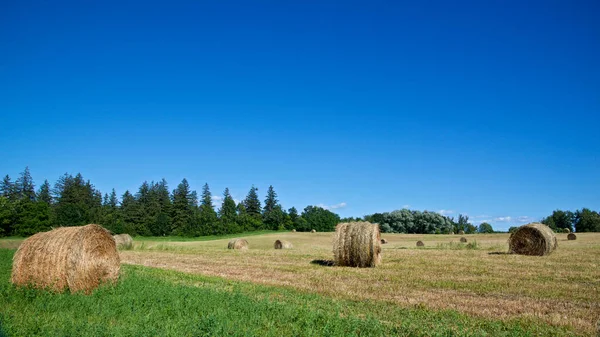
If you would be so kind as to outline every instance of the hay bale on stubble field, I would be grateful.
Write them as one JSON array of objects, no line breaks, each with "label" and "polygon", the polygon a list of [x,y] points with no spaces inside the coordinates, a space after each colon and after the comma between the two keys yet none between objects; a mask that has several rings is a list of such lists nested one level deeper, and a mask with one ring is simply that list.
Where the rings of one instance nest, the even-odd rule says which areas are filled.
[{"label": "hay bale on stubble field", "polygon": [[333,246],[334,258],[336,266],[369,267],[375,267],[381,263],[381,242],[379,225],[366,222],[354,222],[350,223],[341,223],[336,226],[336,231],[334,235]]},{"label": "hay bale on stubble field", "polygon": [[291,229],[293,230],[291,231],[295,233],[297,231],[295,229]]},{"label": "hay bale on stubble field", "polygon": [[248,241],[244,239],[242,239],[236,238],[229,241],[228,245],[228,249],[248,249]]},{"label": "hay bale on stubble field", "polygon": [[417,241],[416,244],[417,247],[424,247],[424,243],[421,241]]},{"label": "hay bale on stubble field", "polygon": [[311,233],[316,233],[316,231],[317,230],[313,229],[312,228]]},{"label": "hay bale on stubble field", "polygon": [[276,240],[274,244],[274,248],[277,249],[289,249],[293,248],[293,246],[291,242],[283,240]]},{"label": "hay bale on stubble field", "polygon": [[38,288],[46,288],[60,293],[66,289],[72,292],[82,291],[88,294],[102,283],[113,283],[117,281],[120,270],[120,260],[115,241],[107,230],[98,225],[91,224],[86,226],[68,227],[61,227],[48,232],[38,233],[25,240],[14,255],[11,282],[16,285],[23,286],[32,286]]},{"label": "hay bale on stubble field", "polygon": [[563,228],[563,233],[567,233],[565,234],[571,233],[570,229],[568,228]]},{"label": "hay bale on stubble field", "polygon": [[381,244],[386,244],[389,242],[387,240],[382,238],[381,240]]},{"label": "hay bale on stubble field", "polygon": [[545,225],[540,223],[531,223],[520,227],[509,237],[509,252],[524,255],[532,255],[543,256],[552,253],[558,246],[557,240],[552,229]]},{"label": "hay bale on stubble field", "polygon": [[121,249],[128,250],[133,248],[133,241],[132,237],[128,234],[121,234],[117,235],[114,235],[113,238],[115,241],[117,248],[117,249]]},{"label": "hay bale on stubble field", "polygon": [[570,240],[576,240],[577,238],[576,234],[574,233],[570,233],[567,235],[567,239]]},{"label": "hay bale on stubble field", "polygon": [[465,243],[468,241],[465,237],[461,237],[460,240],[460,242]]},{"label": "hay bale on stubble field", "polygon": [[460,235],[464,235],[465,234],[464,230],[459,230],[458,234]]}]

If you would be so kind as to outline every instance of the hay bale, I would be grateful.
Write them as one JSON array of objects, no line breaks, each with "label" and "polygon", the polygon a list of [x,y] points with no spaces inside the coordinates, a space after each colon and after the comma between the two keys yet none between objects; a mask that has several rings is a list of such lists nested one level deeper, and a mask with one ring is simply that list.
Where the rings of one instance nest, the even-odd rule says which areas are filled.
[{"label": "hay bale", "polygon": [[574,233],[570,233],[567,235],[567,239],[570,240],[576,240],[577,238],[576,234]]},{"label": "hay bale", "polygon": [[121,234],[117,235],[114,235],[113,238],[115,241],[117,248],[117,249],[121,249],[128,250],[133,248],[133,241],[132,237],[128,234]]},{"label": "hay bale", "polygon": [[459,230],[458,234],[460,235],[464,235],[465,234],[464,230]]},{"label": "hay bale", "polygon": [[417,241],[416,246],[419,247],[424,247],[424,243],[421,241]]},{"label": "hay bale", "polygon": [[571,233],[570,229],[568,228],[563,228],[563,233],[568,233],[566,234]]},{"label": "hay bale", "polygon": [[460,240],[460,242],[465,243],[468,241],[465,237],[461,237]]},{"label": "hay bale", "polygon": [[247,240],[243,239],[235,238],[237,239],[232,239],[228,244],[228,249],[248,249],[248,244]]},{"label": "hay bale", "polygon": [[291,231],[295,233],[297,231],[295,229],[291,229],[293,230]]},{"label": "hay bale", "polygon": [[353,222],[351,223],[341,223],[336,226],[336,231],[334,236],[333,247],[334,258],[336,265],[341,266],[366,267],[374,267],[381,263],[381,242],[379,225],[366,222]]},{"label": "hay bale", "polygon": [[382,238],[381,240],[381,244],[386,244],[389,242],[387,240]]},{"label": "hay bale", "polygon": [[276,240],[274,244],[274,248],[277,249],[289,249],[293,248],[293,246],[291,242],[283,240]]},{"label": "hay bale", "polygon": [[533,255],[542,256],[547,255],[554,251],[557,247],[558,243],[553,231],[548,227],[540,223],[531,223],[520,227],[513,233],[511,235],[509,239],[509,252],[524,255]]},{"label": "hay bale", "polygon": [[102,283],[113,283],[117,281],[120,270],[120,260],[115,241],[107,230],[98,225],[91,224],[86,226],[70,227],[61,227],[50,231],[36,234],[25,240],[14,255],[11,282],[16,285],[23,286],[32,286],[38,288],[46,288],[57,292],[61,292],[67,289],[72,293],[82,291],[88,294]]},{"label": "hay bale", "polygon": [[313,229],[312,228],[311,233],[316,233],[316,231],[317,230]]}]

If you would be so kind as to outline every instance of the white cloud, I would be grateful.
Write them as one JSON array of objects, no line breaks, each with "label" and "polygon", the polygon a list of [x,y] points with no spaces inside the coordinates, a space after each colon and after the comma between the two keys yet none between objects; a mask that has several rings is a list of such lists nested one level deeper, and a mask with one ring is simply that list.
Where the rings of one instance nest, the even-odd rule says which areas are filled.
[{"label": "white cloud", "polygon": [[517,216],[517,221],[523,223],[527,222],[531,222],[534,220],[529,216],[519,216],[518,218]]},{"label": "white cloud", "polygon": [[344,208],[348,205],[347,204],[346,202],[342,202],[338,204],[330,205],[319,204],[316,206],[329,210]]},{"label": "white cloud", "polygon": [[502,217],[497,217],[493,219],[493,221],[500,222],[509,222],[513,220],[514,219],[510,216],[500,216]]},{"label": "white cloud", "polygon": [[211,197],[213,201],[222,201],[223,199],[223,197],[218,195],[212,195]]},{"label": "white cloud", "polygon": [[454,213],[454,211],[452,210],[445,210],[443,209],[436,212],[444,216],[449,215]]},{"label": "white cloud", "polygon": [[402,209],[410,209],[411,205],[406,204],[402,206]]}]

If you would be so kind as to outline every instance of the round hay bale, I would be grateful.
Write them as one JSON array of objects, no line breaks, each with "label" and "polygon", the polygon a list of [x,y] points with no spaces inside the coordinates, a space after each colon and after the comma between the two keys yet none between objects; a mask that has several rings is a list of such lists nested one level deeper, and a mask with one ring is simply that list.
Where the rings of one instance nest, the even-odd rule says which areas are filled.
[{"label": "round hay bale", "polygon": [[248,241],[244,239],[243,239],[235,238],[237,239],[232,239],[228,244],[228,249],[248,249]]},{"label": "round hay bale", "polygon": [[117,249],[121,249],[128,250],[133,248],[133,241],[132,237],[128,234],[121,234],[117,235],[114,235],[113,238],[115,241],[117,248]]},{"label": "round hay bale", "polygon": [[333,249],[335,264],[339,266],[366,267],[374,267],[381,263],[381,242],[379,225],[366,222],[354,222],[350,223],[341,223],[336,226],[336,230],[333,242]]},{"label": "round hay bale", "polygon": [[464,235],[465,234],[464,230],[459,230],[458,234],[460,235]]},{"label": "round hay bale", "polygon": [[291,229],[293,230],[291,231],[295,233],[297,231],[295,229]]},{"label": "round hay bale", "polygon": [[468,241],[465,237],[461,237],[460,240],[460,242],[465,243]]},{"label": "round hay bale", "polygon": [[513,233],[511,235],[509,239],[509,252],[524,255],[531,255],[542,256],[547,255],[554,251],[557,247],[558,243],[553,231],[548,227],[540,223],[531,223],[520,227]]},{"label": "round hay bale", "polygon": [[417,247],[424,247],[424,243],[421,241],[417,241],[416,244]]},{"label": "round hay bale", "polygon": [[293,246],[291,242],[283,240],[276,240],[274,244],[274,248],[277,249],[289,249],[293,248]]},{"label": "round hay bale", "polygon": [[386,244],[389,242],[387,240],[382,238],[381,240],[381,244]]},{"label": "round hay bale", "polygon": [[313,229],[312,228],[311,233],[316,233],[316,231],[317,230]]},{"label": "round hay bale", "polygon": [[566,234],[571,233],[570,229],[568,228],[564,228],[562,229],[563,233],[568,233]]},{"label": "round hay bale", "polygon": [[577,238],[576,234],[574,233],[570,233],[567,235],[567,239],[570,240],[576,240]]},{"label": "round hay bale", "polygon": [[117,281],[120,270],[120,260],[115,241],[107,230],[98,225],[92,224],[86,226],[68,227],[61,227],[50,231],[36,234],[25,240],[14,255],[11,282],[16,285],[50,289],[57,292],[61,292],[67,289],[72,293],[82,291],[88,294],[102,283],[113,283]]}]

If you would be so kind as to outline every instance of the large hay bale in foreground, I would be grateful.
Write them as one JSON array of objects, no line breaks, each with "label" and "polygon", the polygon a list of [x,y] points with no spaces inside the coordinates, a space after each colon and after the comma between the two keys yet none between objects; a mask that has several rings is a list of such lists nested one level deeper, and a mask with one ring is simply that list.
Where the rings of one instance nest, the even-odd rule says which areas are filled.
[{"label": "large hay bale in foreground", "polygon": [[333,243],[333,248],[335,264],[339,266],[368,267],[374,267],[381,263],[381,242],[379,225],[366,222],[353,222],[351,223],[341,223],[337,225]]},{"label": "large hay bale in foreground", "polygon": [[460,242],[465,243],[468,241],[465,237],[461,237],[460,240]]},{"label": "large hay bale in foreground", "polygon": [[47,288],[54,291],[61,292],[68,288],[71,293],[81,291],[88,293],[104,282],[114,283],[118,279],[120,268],[120,260],[115,241],[107,230],[98,225],[91,224],[86,226],[70,227],[61,227],[48,232],[38,233],[25,240],[14,255],[11,282],[16,285],[40,288]]},{"label": "large hay bale in foreground", "polygon": [[232,239],[228,244],[228,249],[248,249],[248,241],[244,239],[243,239],[235,238],[237,239]]},{"label": "large hay bale in foreground", "polygon": [[121,234],[117,235],[114,235],[113,238],[115,241],[118,250],[119,249],[123,249],[128,250],[133,248],[133,241],[132,237],[128,234]]},{"label": "large hay bale in foreground", "polygon": [[291,242],[283,240],[276,240],[274,244],[274,248],[277,249],[289,249],[293,248],[293,246]]},{"label": "large hay bale in foreground", "polygon": [[520,227],[513,233],[511,235],[509,239],[509,252],[524,255],[531,255],[542,256],[547,255],[554,251],[557,247],[558,243],[553,231],[546,225],[539,223],[531,223]]},{"label": "large hay bale in foreground", "polygon": [[424,247],[424,243],[421,241],[417,241],[416,246],[419,247]]},{"label": "large hay bale in foreground", "polygon": [[570,233],[567,235],[567,239],[570,240],[576,240],[577,238],[576,234],[574,233]]}]

